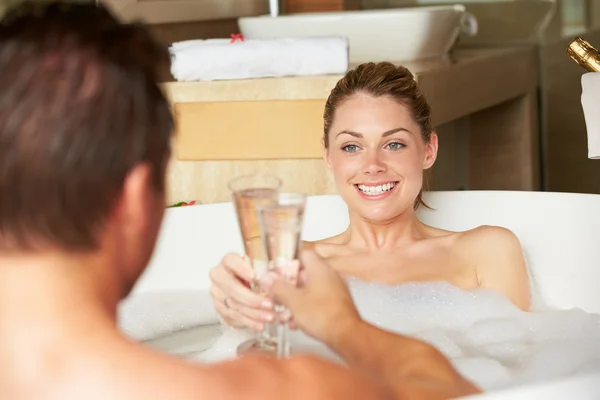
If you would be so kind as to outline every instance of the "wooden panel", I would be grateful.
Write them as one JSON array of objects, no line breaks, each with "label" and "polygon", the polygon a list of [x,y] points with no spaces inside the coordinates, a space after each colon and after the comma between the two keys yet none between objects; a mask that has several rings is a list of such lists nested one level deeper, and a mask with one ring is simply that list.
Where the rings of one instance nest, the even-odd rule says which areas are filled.
[{"label": "wooden panel", "polygon": [[594,30],[600,28],[600,0],[590,0],[588,3],[588,16],[589,28]]},{"label": "wooden panel", "polygon": [[168,204],[172,204],[182,201],[196,200],[205,203],[212,203],[230,201],[231,195],[227,187],[227,182],[238,176],[257,172],[270,173],[280,177],[283,181],[283,191],[301,192],[311,195],[336,193],[336,189],[332,175],[325,165],[322,159],[290,160],[233,161],[183,161],[172,159],[168,174]]},{"label": "wooden panel", "polygon": [[529,94],[476,113],[470,117],[470,140],[469,144],[470,160],[470,181],[469,190],[540,190],[539,161],[539,135],[537,115],[537,94],[533,92]]},{"label": "wooden panel", "polygon": [[128,21],[140,19],[147,23],[156,24],[195,21],[205,21],[235,18],[245,16],[268,14],[268,2],[264,0],[153,0],[149,1],[139,0],[103,0],[104,4],[110,7],[114,13],[122,19]]},{"label": "wooden panel", "polygon": [[[449,63],[445,66],[436,66],[428,70],[420,71],[417,67],[417,79],[428,100],[432,110],[433,119],[436,124],[442,124],[515,98],[536,89],[538,83],[537,60],[537,54],[532,46],[523,46],[512,51],[512,55],[507,55],[504,49],[496,53],[486,50],[482,51],[478,49],[464,50],[457,54],[464,55],[464,61]],[[424,61],[416,65],[425,65]],[[407,65],[413,71],[412,65]]]},{"label": "wooden panel", "polygon": [[[182,201],[196,200],[206,204],[211,203],[229,201],[231,197],[226,183],[236,176],[258,172],[267,172],[281,177],[283,181],[283,190],[303,192],[312,195],[337,193],[331,172],[326,168],[322,159],[284,160],[228,161],[183,161],[172,158],[169,171],[168,203],[172,204]],[[469,187],[468,162],[469,117],[453,123],[445,124],[437,129],[441,139],[438,157],[431,173],[426,175],[426,190],[457,190]]]},{"label": "wooden panel", "polygon": [[174,106],[178,125],[176,154],[179,160],[247,160],[320,158],[322,154],[320,140],[323,134],[323,121],[322,117],[325,100],[300,100],[282,101],[212,102],[178,103]]},{"label": "wooden panel", "polygon": [[307,100],[319,99],[325,101],[341,76],[334,75],[289,77],[252,79],[185,82],[169,82],[161,85],[171,104],[201,102],[218,102],[222,101],[233,102],[244,101]]},{"label": "wooden panel", "polygon": [[439,146],[437,158],[434,165],[424,178],[424,186],[426,190],[463,190],[469,188],[469,142],[470,120],[468,116],[437,127]]},{"label": "wooden panel", "polygon": [[228,38],[233,33],[239,32],[239,28],[237,23],[237,19],[224,19],[208,21],[201,21],[161,24],[151,24],[150,28],[154,36],[162,43],[168,46],[175,42],[187,40],[199,39],[222,38]]},{"label": "wooden panel", "polygon": [[353,10],[360,9],[361,4],[361,0],[285,0],[284,7],[286,13],[318,12],[332,11]]}]

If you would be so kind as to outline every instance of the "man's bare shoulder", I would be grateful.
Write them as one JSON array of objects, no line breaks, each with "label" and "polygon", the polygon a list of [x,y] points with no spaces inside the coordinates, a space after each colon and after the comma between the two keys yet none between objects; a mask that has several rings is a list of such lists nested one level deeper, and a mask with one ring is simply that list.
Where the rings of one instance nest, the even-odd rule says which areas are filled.
[{"label": "man's bare shoulder", "polygon": [[223,400],[244,398],[250,400],[306,399],[387,399],[384,389],[377,383],[342,366],[328,362],[317,357],[300,355],[286,360],[281,360],[255,355],[211,365],[197,364],[149,350],[136,345],[136,350],[122,353],[117,357],[106,357],[106,361],[90,369],[87,374],[82,370],[67,392],[73,394],[77,391],[75,385],[87,388],[86,399],[95,400],[90,394],[94,389],[99,399],[111,398],[115,400],[139,398],[150,399],[176,398],[180,400],[192,400],[212,398]]}]

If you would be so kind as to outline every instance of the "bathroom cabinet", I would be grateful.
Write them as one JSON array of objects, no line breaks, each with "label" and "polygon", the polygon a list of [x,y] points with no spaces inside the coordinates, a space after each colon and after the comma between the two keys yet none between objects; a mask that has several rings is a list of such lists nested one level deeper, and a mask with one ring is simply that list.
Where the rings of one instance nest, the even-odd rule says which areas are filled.
[{"label": "bathroom cabinet", "polygon": [[[173,156],[169,168],[169,202],[196,200],[206,203],[230,201],[227,182],[235,176],[260,171],[270,172],[283,178],[285,190],[300,191],[310,194],[328,194],[336,191],[331,175],[323,163],[321,146],[323,106],[329,93],[341,76],[327,76],[271,78],[205,82],[171,82],[163,84],[177,118],[177,128]],[[438,162],[432,173],[433,189],[457,189],[536,190],[540,187],[537,110],[538,60],[534,47],[521,46],[516,48],[466,49],[456,51],[451,59],[423,61],[405,64],[416,76],[431,105],[442,148]],[[455,140],[465,140],[468,151],[453,151],[465,146],[455,146]]]}]

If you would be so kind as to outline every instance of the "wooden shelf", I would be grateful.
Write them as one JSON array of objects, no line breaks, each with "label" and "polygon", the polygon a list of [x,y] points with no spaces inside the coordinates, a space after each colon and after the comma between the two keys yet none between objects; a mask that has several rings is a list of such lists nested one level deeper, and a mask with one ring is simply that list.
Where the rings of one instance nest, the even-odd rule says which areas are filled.
[{"label": "wooden shelf", "polygon": [[[341,75],[295,77],[202,82],[171,82],[163,85],[176,111],[178,127],[174,158],[171,167],[169,200],[173,202],[196,199],[206,203],[230,200],[226,182],[237,175],[261,170],[280,175],[285,182],[286,189],[315,194],[335,193],[335,185],[321,159],[322,154],[319,139],[322,135],[322,115],[323,103]],[[537,101],[538,69],[535,47],[506,48],[458,50],[450,59],[417,62],[405,64],[416,76],[432,108],[434,122],[441,127],[466,118],[469,122],[463,130],[468,137],[468,189],[536,190],[540,187],[539,171]]]}]

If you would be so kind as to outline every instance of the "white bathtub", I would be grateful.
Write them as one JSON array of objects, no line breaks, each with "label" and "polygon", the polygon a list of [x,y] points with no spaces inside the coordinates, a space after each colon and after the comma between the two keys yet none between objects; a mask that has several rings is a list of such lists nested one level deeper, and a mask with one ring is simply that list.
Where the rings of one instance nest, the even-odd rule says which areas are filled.
[{"label": "white bathtub", "polygon": [[[428,224],[451,230],[464,230],[483,224],[504,226],[514,231],[521,238],[527,260],[543,300],[551,306],[567,309],[577,307],[591,313],[600,313],[600,246],[595,236],[600,228],[600,195],[529,192],[473,191],[435,192],[427,194],[426,201],[435,211],[423,209],[420,213],[421,219]],[[171,209],[167,211],[157,248],[149,267],[134,289],[134,294],[164,290],[209,290],[208,270],[217,264],[225,253],[243,251],[232,203],[222,203]],[[473,399],[499,400],[540,399],[546,400],[570,398],[579,400],[600,399],[600,371],[594,375],[577,377],[469,397]],[[308,200],[304,234],[305,240],[314,240],[335,234],[346,228],[348,222],[345,203],[337,196],[313,196]],[[172,340],[162,347],[176,351],[177,345]],[[188,335],[184,340],[195,340]],[[182,343],[182,348],[190,344]]]}]

